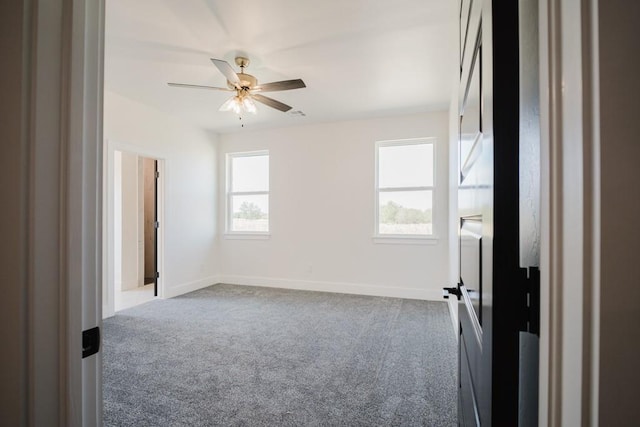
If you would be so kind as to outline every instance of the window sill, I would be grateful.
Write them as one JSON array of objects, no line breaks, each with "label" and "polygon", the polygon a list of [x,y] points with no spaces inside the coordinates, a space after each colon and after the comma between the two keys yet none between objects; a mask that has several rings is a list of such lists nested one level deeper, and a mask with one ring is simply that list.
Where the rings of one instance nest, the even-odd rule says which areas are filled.
[{"label": "window sill", "polygon": [[413,236],[391,235],[374,235],[372,239],[374,244],[392,244],[415,245],[436,245],[440,239],[435,235],[425,236],[419,236],[411,235]]},{"label": "window sill", "polygon": [[228,232],[223,234],[223,239],[234,240],[266,240],[270,239],[271,233],[243,233],[239,232],[229,233]]}]

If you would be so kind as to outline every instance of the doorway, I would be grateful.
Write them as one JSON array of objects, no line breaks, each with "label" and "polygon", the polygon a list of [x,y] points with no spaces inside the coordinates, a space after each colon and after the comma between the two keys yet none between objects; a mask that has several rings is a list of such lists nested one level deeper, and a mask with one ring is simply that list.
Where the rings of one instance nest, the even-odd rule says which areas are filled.
[{"label": "doorway", "polygon": [[141,175],[141,191],[139,194],[142,207],[139,211],[139,219],[142,219],[143,226],[141,227],[142,231],[143,244],[138,246],[143,252],[139,258],[141,264],[140,269],[143,273],[145,287],[152,284],[154,297],[157,296],[157,284],[158,280],[157,261],[157,227],[159,224],[157,220],[157,183],[158,177],[157,160],[145,157],[138,157],[138,170]]},{"label": "doorway", "polygon": [[151,301],[157,297],[162,297],[161,267],[162,239],[160,228],[163,205],[161,171],[163,167],[163,159],[153,153],[141,152],[138,148],[107,141],[106,145],[105,190],[105,277],[103,293],[103,318],[113,316],[116,312]]}]

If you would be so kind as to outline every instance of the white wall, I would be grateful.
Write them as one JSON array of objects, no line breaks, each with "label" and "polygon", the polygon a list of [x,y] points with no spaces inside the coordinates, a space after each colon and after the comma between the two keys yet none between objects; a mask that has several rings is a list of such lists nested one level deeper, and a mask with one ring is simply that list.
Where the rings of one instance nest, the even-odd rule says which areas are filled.
[{"label": "white wall", "polygon": [[[219,228],[224,231],[225,199],[225,153],[268,149],[270,153],[270,240],[253,240],[221,239],[222,269],[221,280],[227,283],[274,286],[315,290],[441,300],[441,287],[448,283],[448,114],[443,112],[400,117],[330,123],[221,135],[219,157]],[[437,162],[434,219],[435,231],[441,239],[430,245],[400,244],[377,244],[373,242],[374,214],[375,141],[409,138],[436,137]]]},{"label": "white wall", "polygon": [[217,283],[220,258],[216,243],[216,223],[217,174],[216,136],[195,128],[167,114],[106,90],[104,110],[104,136],[108,146],[117,146],[120,150],[136,152],[145,156],[164,160],[164,221],[161,225],[164,241],[164,253],[160,262],[165,267],[159,280],[164,291],[163,297],[170,297]]}]

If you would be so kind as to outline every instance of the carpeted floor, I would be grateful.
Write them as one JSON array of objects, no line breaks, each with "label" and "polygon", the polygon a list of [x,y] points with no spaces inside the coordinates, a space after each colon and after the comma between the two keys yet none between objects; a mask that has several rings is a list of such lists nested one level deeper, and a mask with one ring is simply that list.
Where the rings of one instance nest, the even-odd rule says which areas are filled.
[{"label": "carpeted floor", "polygon": [[451,426],[457,425],[456,344],[446,303],[227,285],[220,284],[172,299],[155,301],[123,311],[104,322],[103,352],[104,368],[104,420],[106,426]]}]

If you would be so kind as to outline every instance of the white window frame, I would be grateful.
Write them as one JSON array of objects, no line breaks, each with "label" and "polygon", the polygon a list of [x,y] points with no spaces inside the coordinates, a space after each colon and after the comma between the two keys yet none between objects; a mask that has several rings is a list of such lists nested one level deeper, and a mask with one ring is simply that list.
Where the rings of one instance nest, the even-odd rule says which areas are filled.
[{"label": "white window frame", "polygon": [[[225,238],[248,239],[265,239],[269,238],[271,229],[270,221],[271,217],[270,213],[271,209],[270,202],[270,176],[269,179],[269,188],[265,191],[232,191],[233,163],[233,159],[242,157],[267,156],[269,160],[269,176],[270,174],[270,155],[268,150],[260,150],[258,151],[236,152],[226,154],[226,208],[225,231]],[[267,225],[267,231],[236,231],[232,230],[232,219],[233,221],[232,202],[233,196],[250,196],[253,195],[266,195],[269,201],[269,213]]]},{"label": "white window frame", "polygon": [[[409,244],[435,244],[438,239],[436,232],[436,191],[437,175],[436,171],[437,163],[437,139],[433,137],[377,141],[375,145],[375,175],[374,190],[375,194],[374,213],[374,234],[373,239],[374,243]],[[379,231],[379,196],[381,192],[394,192],[397,191],[432,191],[432,218],[431,222],[432,230],[431,234],[381,234]],[[401,187],[388,187],[380,188],[379,183],[379,151],[381,147],[416,145],[425,145],[430,143],[433,148],[433,181],[431,186]]]}]

